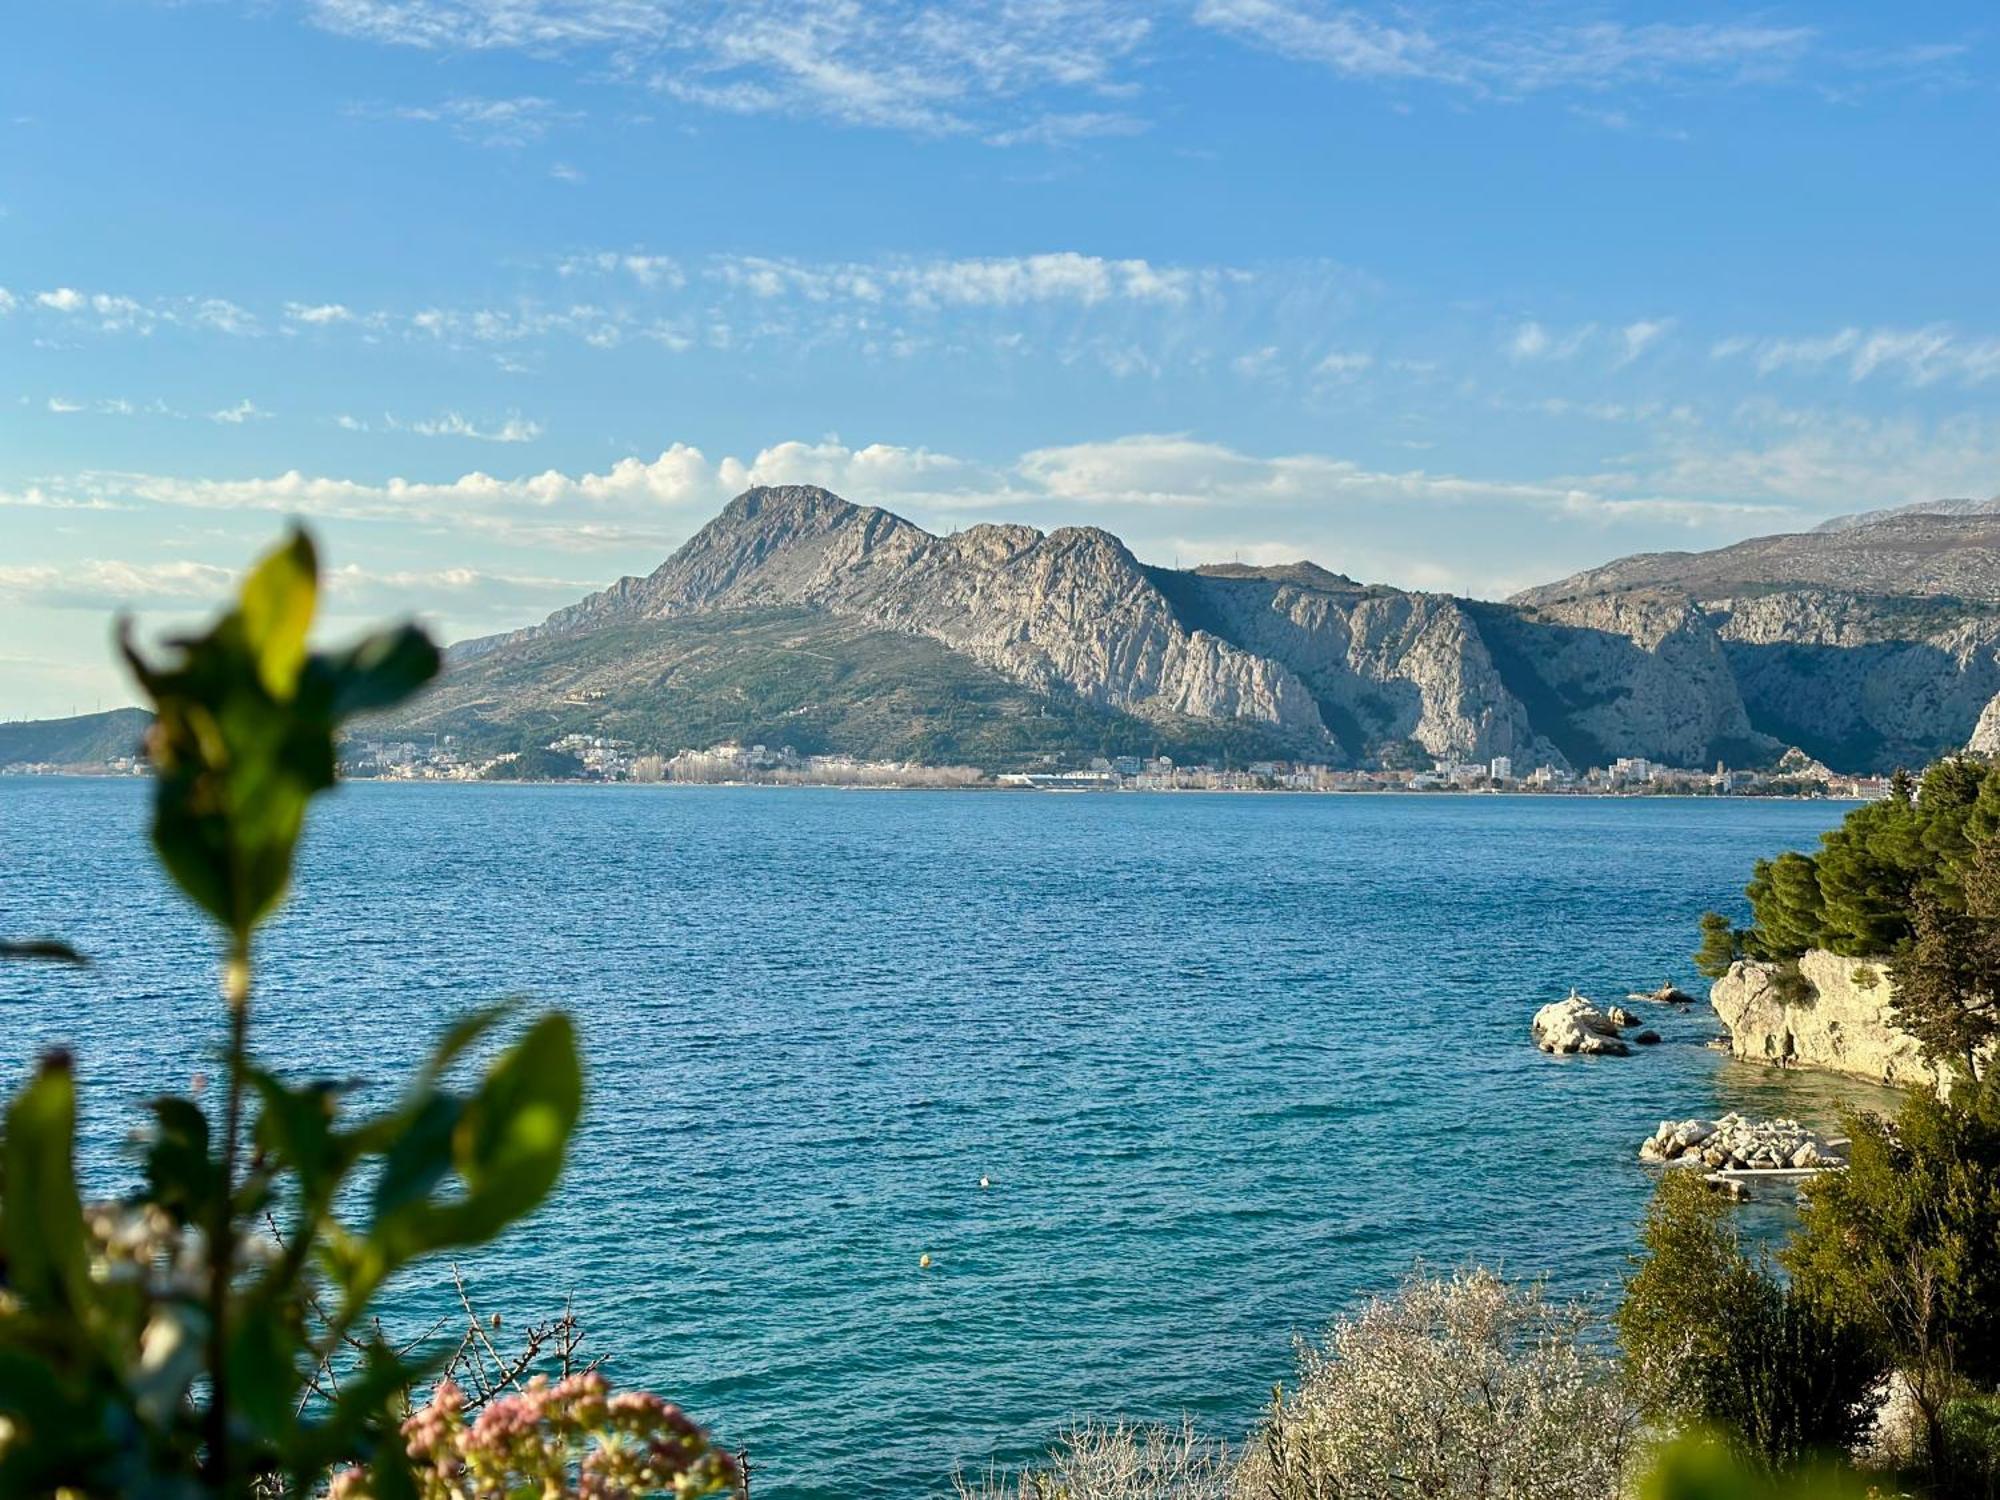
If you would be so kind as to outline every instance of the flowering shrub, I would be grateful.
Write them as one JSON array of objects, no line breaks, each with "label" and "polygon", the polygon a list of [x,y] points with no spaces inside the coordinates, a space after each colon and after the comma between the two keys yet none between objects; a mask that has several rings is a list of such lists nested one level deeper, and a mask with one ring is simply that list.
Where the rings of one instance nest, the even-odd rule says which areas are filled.
[{"label": "flowering shrub", "polygon": [[[672,1495],[677,1500],[733,1492],[741,1485],[737,1465],[728,1454],[711,1446],[703,1432],[677,1408],[649,1393],[613,1393],[601,1374],[592,1370],[552,1383],[538,1376],[517,1393],[497,1399],[468,1420],[464,1391],[450,1379],[441,1382],[429,1403],[403,1422],[402,1432],[421,1500],[502,1500],[515,1496],[578,1496],[582,1500],[633,1500],[643,1496]],[[330,1500],[374,1500],[368,1477],[357,1468],[335,1478]]]},{"label": "flowering shrub", "polygon": [[1588,1320],[1580,1309],[1550,1302],[1539,1285],[1516,1286],[1481,1268],[1443,1280],[1415,1273],[1396,1296],[1369,1301],[1358,1315],[1337,1323],[1323,1344],[1301,1344],[1296,1387],[1275,1393],[1261,1437],[1247,1452],[1238,1492],[1278,1500],[1391,1500],[1613,1500],[1622,1493],[1635,1426],[1612,1362],[1583,1341]]},{"label": "flowering shrub", "polygon": [[1014,1472],[994,1470],[975,1482],[958,1475],[954,1484],[957,1500],[1229,1500],[1231,1469],[1228,1448],[1200,1436],[1188,1420],[1178,1425],[1085,1422],[1062,1432],[1045,1461]]}]

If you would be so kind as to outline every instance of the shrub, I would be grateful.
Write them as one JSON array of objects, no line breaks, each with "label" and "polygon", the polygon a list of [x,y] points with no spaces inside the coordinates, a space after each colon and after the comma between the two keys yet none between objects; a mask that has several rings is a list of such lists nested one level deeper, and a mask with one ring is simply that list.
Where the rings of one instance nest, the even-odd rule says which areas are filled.
[{"label": "shrub", "polygon": [[2000,1395],[1961,1396],[1946,1403],[1939,1417],[1944,1449],[1944,1470],[1953,1494],[1968,1500],[1991,1500],[2000,1495]]},{"label": "shrub", "polygon": [[1239,1477],[1240,1494],[1278,1500],[1379,1500],[1419,1495],[1438,1500],[1608,1500],[1620,1494],[1634,1431],[1633,1415],[1612,1362],[1592,1349],[1584,1337],[1590,1319],[1579,1307],[1551,1302],[1540,1285],[1513,1285],[1482,1269],[1439,1280],[1418,1270],[1393,1297],[1371,1301],[1356,1315],[1335,1325],[1322,1344],[1301,1343],[1295,1387],[1276,1391],[1260,1434],[1248,1448]]},{"label": "shrub", "polygon": [[954,1484],[957,1500],[1228,1500],[1232,1468],[1226,1447],[1201,1438],[1188,1421],[1179,1425],[1086,1423],[1063,1432],[1045,1461],[1014,1473],[990,1472],[975,1483],[957,1475]]},{"label": "shrub", "polygon": [[1780,1281],[1743,1251],[1727,1206],[1694,1171],[1673,1170],[1661,1179],[1642,1231],[1643,1255],[1616,1318],[1635,1395],[1648,1415],[1670,1427],[1714,1427],[1759,1463],[1778,1470],[1795,1468],[1816,1455],[1847,1452],[1865,1431],[1882,1363],[1866,1331]]},{"label": "shrub", "polygon": [[1922,1091],[1907,1095],[1893,1123],[1865,1114],[1849,1117],[1850,1165],[1809,1184],[1799,1232],[1782,1256],[1800,1290],[1837,1318],[1868,1330],[1882,1354],[1907,1378],[1934,1469],[1944,1461],[1943,1408],[1970,1383],[1989,1388],[2000,1382],[2000,1101],[1991,1083],[1942,1100]]}]

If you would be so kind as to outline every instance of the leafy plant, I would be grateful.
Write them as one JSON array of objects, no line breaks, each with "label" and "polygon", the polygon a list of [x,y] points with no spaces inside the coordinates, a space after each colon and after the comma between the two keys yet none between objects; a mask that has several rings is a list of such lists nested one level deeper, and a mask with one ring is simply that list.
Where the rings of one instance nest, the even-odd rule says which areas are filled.
[{"label": "leafy plant", "polygon": [[1641,1233],[1645,1253],[1629,1283],[1616,1319],[1634,1392],[1649,1415],[1668,1427],[1711,1428],[1754,1462],[1775,1470],[1791,1470],[1824,1455],[1846,1453],[1867,1425],[1872,1392],[1884,1365],[1866,1331],[1778,1278],[1743,1251],[1727,1204],[1693,1171],[1673,1170],[1661,1178]]},{"label": "leafy plant", "polygon": [[[335,734],[346,719],[405,700],[439,670],[437,648],[412,625],[386,631],[334,653],[310,648],[319,570],[310,538],[297,530],[248,574],[236,603],[204,633],[175,640],[167,662],[148,661],[123,634],[124,657],[152,703],[153,845],[174,883],[216,923],[228,1035],[219,1113],[186,1096],[155,1099],[142,1190],[123,1201],[85,1208],[74,1171],[76,1091],[68,1056],[53,1053],[7,1106],[0,1178],[0,1493],[169,1496],[310,1494],[335,1464],[365,1464],[372,1491],[386,1498],[414,1493],[402,1419],[406,1393],[449,1354],[393,1349],[364,1319],[383,1281],[417,1256],[487,1241],[534,1209],[556,1183],[583,1096],[574,1028],[560,1012],[535,1017],[469,1089],[452,1084],[453,1066],[490,1038],[509,1011],[488,1008],[452,1027],[394,1105],[368,1119],[348,1120],[338,1084],[287,1082],[258,1064],[250,1050],[256,931],[285,896],[310,799],[333,783]],[[689,1494],[725,1488],[731,1473],[711,1464]],[[336,1360],[344,1366],[337,1385],[319,1377]]]},{"label": "leafy plant", "polygon": [[1893,1123],[1865,1113],[1845,1121],[1852,1140],[1848,1169],[1814,1180],[1805,1195],[1801,1228],[1782,1256],[1796,1287],[1836,1316],[1865,1328],[1908,1383],[1933,1467],[1945,1461],[1944,1409],[1971,1386],[1991,1388],[2000,1381],[2000,1101],[1990,1083],[1943,1101],[1923,1091],[1907,1095]]}]

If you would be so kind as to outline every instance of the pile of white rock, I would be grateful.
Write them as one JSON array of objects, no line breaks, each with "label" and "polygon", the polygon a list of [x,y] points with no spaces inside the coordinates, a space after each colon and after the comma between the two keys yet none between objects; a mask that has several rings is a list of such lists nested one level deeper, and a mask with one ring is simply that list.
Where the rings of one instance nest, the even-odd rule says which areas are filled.
[{"label": "pile of white rock", "polygon": [[1694,1119],[1661,1122],[1656,1132],[1639,1148],[1640,1161],[1654,1164],[1671,1163],[1714,1170],[1821,1170],[1845,1165],[1840,1144],[1809,1131],[1793,1119],[1754,1121],[1733,1112],[1711,1122]]},{"label": "pile of white rock", "polygon": [[[1594,1002],[1573,990],[1566,999],[1540,1007],[1531,1023],[1531,1033],[1539,1049],[1546,1053],[1625,1056],[1631,1049],[1621,1034],[1624,1029],[1640,1025],[1639,1018],[1618,1005],[1600,1009]],[[1632,1039],[1642,1045],[1652,1045],[1661,1039],[1655,1031],[1644,1030]]]}]

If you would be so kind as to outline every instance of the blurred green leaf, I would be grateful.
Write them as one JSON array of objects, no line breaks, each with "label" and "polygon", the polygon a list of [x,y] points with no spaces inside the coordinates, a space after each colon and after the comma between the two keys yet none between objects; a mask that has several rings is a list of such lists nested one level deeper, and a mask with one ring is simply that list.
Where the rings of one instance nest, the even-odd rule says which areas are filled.
[{"label": "blurred green leaf", "polygon": [[56,962],[87,967],[89,960],[68,944],[58,940],[36,939],[11,941],[0,940],[0,960],[27,960]]},{"label": "blurred green leaf", "polygon": [[[569,1137],[581,1111],[582,1081],[574,1029],[567,1016],[553,1012],[541,1018],[488,1072],[478,1092],[461,1107],[442,1094],[422,1109],[390,1153],[375,1199],[376,1217],[368,1238],[385,1271],[416,1254],[451,1246],[483,1243],[539,1205],[559,1176]],[[441,1203],[433,1200],[432,1191],[454,1170],[464,1185],[463,1196]]]},{"label": "blurred green leaf", "polygon": [[264,557],[246,578],[241,588],[240,605],[245,640],[255,660],[259,680],[272,699],[282,703],[293,698],[307,655],[307,641],[317,602],[317,556],[309,536],[296,528],[285,542]]},{"label": "blurred green leaf", "polygon": [[315,677],[323,681],[331,713],[337,720],[391,706],[404,700],[439,673],[442,657],[428,635],[417,626],[407,625],[369,636],[349,649],[314,659]]},{"label": "blurred green leaf", "polygon": [[296,530],[249,572],[236,606],[218,618],[205,634],[172,640],[175,655],[165,664],[150,663],[131,643],[129,627],[121,626],[120,647],[133,674],[152,701],[156,718],[148,741],[155,777],[153,840],[163,862],[182,890],[229,931],[239,948],[285,894],[309,799],[335,781],[335,736],[344,717],[397,703],[434,676],[440,665],[436,647],[414,625],[384,632],[338,653],[308,654],[307,642],[317,600],[316,556],[310,538]]},{"label": "blurred green leaf", "polygon": [[0,1148],[0,1167],[4,1168],[5,1203],[0,1206],[0,1249],[4,1249],[9,1287],[38,1313],[63,1313],[81,1319],[89,1305],[91,1291],[82,1210],[73,1170],[75,1088],[67,1057],[47,1058],[35,1079],[16,1095],[7,1112],[4,1148]]},{"label": "blurred green leaf", "polygon": [[351,1164],[353,1153],[335,1130],[336,1107],[340,1086],[320,1079],[295,1088],[287,1085],[266,1071],[252,1067],[246,1075],[263,1105],[253,1131],[258,1144],[297,1174],[301,1191],[309,1205],[325,1203]]},{"label": "blurred green leaf", "polygon": [[1746,1461],[1721,1442],[1696,1436],[1676,1442],[1661,1452],[1652,1471],[1639,1485],[1639,1500],[1864,1500],[1868,1488],[1850,1469],[1831,1463],[1776,1477]]},{"label": "blurred green leaf", "polygon": [[195,1102],[179,1096],[164,1096],[150,1102],[157,1123],[146,1153],[145,1166],[150,1198],[182,1223],[211,1222],[219,1186],[217,1168],[211,1157],[208,1119]]}]

